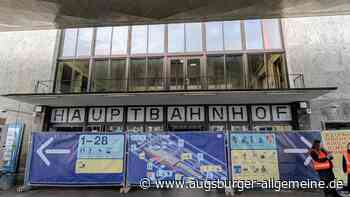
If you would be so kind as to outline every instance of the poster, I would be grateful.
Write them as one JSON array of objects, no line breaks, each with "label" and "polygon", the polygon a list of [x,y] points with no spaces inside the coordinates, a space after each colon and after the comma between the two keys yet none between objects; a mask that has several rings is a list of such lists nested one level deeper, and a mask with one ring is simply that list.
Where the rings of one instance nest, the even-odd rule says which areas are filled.
[{"label": "poster", "polygon": [[2,158],[0,158],[1,163],[0,164],[0,171],[6,173],[15,173],[17,169],[20,147],[22,142],[22,138],[23,134],[24,124],[18,123],[7,124],[7,131],[4,149],[3,152]]},{"label": "poster", "polygon": [[29,177],[29,184],[50,185],[122,185],[124,178],[124,134],[118,133],[105,133],[101,134],[87,133],[41,133],[33,133],[32,140],[32,146]]},{"label": "poster", "polygon": [[140,179],[147,178],[153,182],[157,180],[227,180],[227,163],[225,149],[225,136],[223,132],[168,132],[166,133],[149,133],[145,134],[135,133],[130,133],[128,139],[128,167],[127,180],[130,185],[137,184],[138,186]]},{"label": "poster", "polygon": [[321,135],[319,131],[296,131],[294,132],[280,132],[276,134],[277,145],[278,149],[279,168],[280,180],[291,180],[295,181],[310,180],[320,180],[318,175],[313,168],[312,157],[308,154],[314,140],[321,140]]},{"label": "poster", "polygon": [[334,159],[332,160],[333,164],[333,171],[337,179],[340,180],[344,181],[344,183],[347,183],[347,175],[343,172],[342,163],[343,152],[347,149],[347,144],[350,143],[350,130],[341,130],[337,131],[323,131],[322,134],[322,139],[323,144],[328,151],[332,152]]},{"label": "poster", "polygon": [[253,180],[260,181],[265,180],[272,179],[279,180],[279,173],[277,151],[276,141],[275,134],[269,133],[231,133],[230,136],[231,160],[232,176],[234,180]]}]

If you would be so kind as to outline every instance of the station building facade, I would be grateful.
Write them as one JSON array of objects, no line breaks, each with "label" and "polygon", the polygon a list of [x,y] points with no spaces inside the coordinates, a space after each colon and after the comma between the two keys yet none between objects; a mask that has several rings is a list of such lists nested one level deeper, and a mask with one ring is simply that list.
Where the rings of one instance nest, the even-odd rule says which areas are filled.
[{"label": "station building facade", "polygon": [[110,132],[136,131],[141,132],[168,131],[275,131],[346,128],[349,120],[348,85],[344,82],[349,74],[348,37],[350,30],[345,29],[349,16],[320,17],[226,21],[120,26],[13,32],[1,32],[1,68],[2,104],[6,112],[0,115],[7,123],[16,120],[24,121],[27,125],[24,141],[28,142],[29,133],[33,131],[52,131],[69,132],[73,131]]}]

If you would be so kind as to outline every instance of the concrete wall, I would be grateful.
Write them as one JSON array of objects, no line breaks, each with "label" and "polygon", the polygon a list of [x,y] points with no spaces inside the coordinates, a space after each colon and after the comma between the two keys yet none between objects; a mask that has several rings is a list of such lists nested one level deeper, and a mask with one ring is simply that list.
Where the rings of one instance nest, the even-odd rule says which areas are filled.
[{"label": "concrete wall", "polygon": [[[24,93],[33,92],[35,85],[35,81],[40,80],[51,80],[54,73],[53,70],[55,62],[56,56],[57,41],[59,32],[58,30],[44,30],[42,31],[30,31],[4,32],[0,33],[0,95],[12,93]],[[13,123],[17,121],[25,123],[25,129],[20,164],[20,172],[23,172],[25,163],[25,156],[27,151],[28,137],[32,131],[38,131],[42,130],[42,124],[43,116],[39,114],[35,117],[32,114],[34,106],[16,102],[0,96],[0,109],[7,109],[6,113],[0,112],[0,118],[5,118],[7,123]]]},{"label": "concrete wall", "polygon": [[305,81],[306,87],[317,87],[336,86],[340,89],[334,92],[313,100],[311,103],[312,114],[311,115],[311,129],[321,129],[321,121],[350,121],[350,84],[349,80],[350,76],[350,16],[330,16],[328,17],[315,17],[282,19],[287,61],[290,73],[303,73],[305,77]]}]

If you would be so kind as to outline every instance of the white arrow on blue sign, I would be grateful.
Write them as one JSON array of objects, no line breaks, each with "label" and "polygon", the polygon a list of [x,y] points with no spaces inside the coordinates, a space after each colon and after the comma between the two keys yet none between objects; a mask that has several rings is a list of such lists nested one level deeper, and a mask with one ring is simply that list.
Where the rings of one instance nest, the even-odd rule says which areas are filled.
[{"label": "white arrow on blue sign", "polygon": [[50,138],[38,148],[36,152],[43,162],[48,166],[50,166],[50,162],[46,156],[45,154],[69,154],[72,152],[68,149],[46,149],[44,152],[44,149],[50,145],[54,139],[52,136],[51,138]]}]

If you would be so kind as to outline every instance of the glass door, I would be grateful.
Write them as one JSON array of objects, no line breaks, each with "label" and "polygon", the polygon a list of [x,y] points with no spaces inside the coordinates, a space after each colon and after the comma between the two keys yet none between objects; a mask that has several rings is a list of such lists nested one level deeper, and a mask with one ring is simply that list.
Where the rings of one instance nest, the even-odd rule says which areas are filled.
[{"label": "glass door", "polygon": [[188,58],[186,62],[187,62],[186,77],[186,88],[190,90],[196,89],[200,89],[201,87],[201,67],[200,58]]},{"label": "glass door", "polygon": [[169,77],[169,89],[172,90],[187,90],[200,89],[201,87],[201,61],[200,57],[192,57],[184,58],[186,57],[182,57],[178,58],[171,58],[169,64]]},{"label": "glass door", "polygon": [[185,67],[185,59],[183,58],[178,58],[174,59],[170,59],[170,70],[169,89],[172,90],[181,90],[185,89],[185,71],[184,73]]}]

